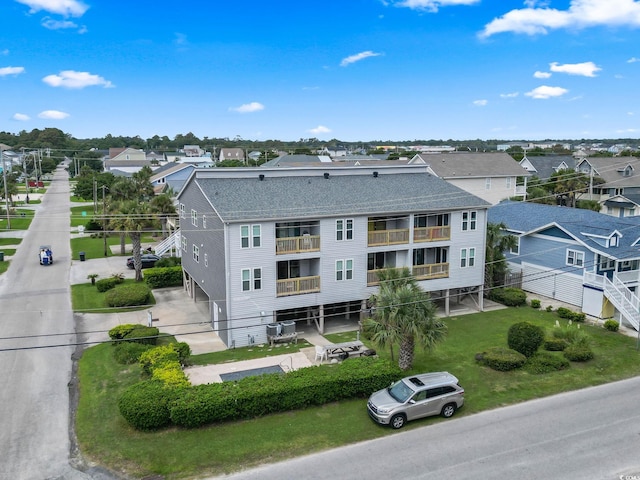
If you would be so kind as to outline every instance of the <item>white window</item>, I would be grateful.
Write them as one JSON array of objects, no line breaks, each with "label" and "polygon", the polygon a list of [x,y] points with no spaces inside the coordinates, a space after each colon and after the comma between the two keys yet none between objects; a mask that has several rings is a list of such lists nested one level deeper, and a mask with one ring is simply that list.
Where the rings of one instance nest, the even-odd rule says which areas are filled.
[{"label": "white window", "polygon": [[460,264],[461,268],[472,267],[475,265],[475,248],[462,248],[460,256]]},{"label": "white window", "polygon": [[506,177],[506,184],[505,182],[506,189],[511,189],[512,183],[512,177]]},{"label": "white window", "polygon": [[241,225],[241,248],[261,247],[261,225]]},{"label": "white window", "polygon": [[193,260],[197,263],[199,263],[199,247],[195,245],[193,245]]},{"label": "white window", "polygon": [[241,274],[242,291],[261,290],[261,268],[255,268],[251,269],[242,269]]},{"label": "white window", "polygon": [[618,242],[618,237],[615,235],[611,237],[609,241],[609,247],[613,247],[617,246]]},{"label": "white window", "polygon": [[520,237],[515,237],[516,239],[516,243],[514,247],[510,249],[510,253],[514,255],[519,255],[520,243]]},{"label": "white window", "polygon": [[181,202],[179,206],[180,212],[180,216],[181,218],[185,218],[185,205],[182,203]]},{"label": "white window", "polygon": [[468,212],[462,212],[462,231],[472,230],[476,230],[477,224],[477,211],[472,211]]},{"label": "white window", "polygon": [[485,190],[491,190],[491,177],[487,177],[485,180]]},{"label": "white window", "polygon": [[339,281],[345,280],[349,280],[353,279],[353,259],[349,259],[345,260],[336,260],[336,280]]},{"label": "white window", "polygon": [[203,228],[207,229],[206,228],[206,215],[203,215],[202,218],[202,222]]},{"label": "white window", "polygon": [[197,211],[193,209],[191,211],[191,217],[192,225],[197,227],[198,226],[197,215]]},{"label": "white window", "polygon": [[206,252],[204,255],[204,259],[205,267],[208,267],[208,255]]},{"label": "white window", "polygon": [[577,251],[568,249],[567,251],[566,264],[579,267],[584,267],[584,252]]},{"label": "white window", "polygon": [[183,235],[181,235],[181,236],[182,249],[185,253],[187,249],[187,240],[185,236]]},{"label": "white window", "polygon": [[354,239],[353,238],[353,219],[340,219],[336,221],[336,241],[350,240]]}]

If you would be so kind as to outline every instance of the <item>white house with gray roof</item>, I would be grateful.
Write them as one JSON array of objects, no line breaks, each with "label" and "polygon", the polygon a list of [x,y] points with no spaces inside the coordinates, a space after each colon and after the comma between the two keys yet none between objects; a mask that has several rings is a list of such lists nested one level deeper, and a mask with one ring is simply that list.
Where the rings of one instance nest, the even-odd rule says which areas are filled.
[{"label": "white house with gray roof", "polygon": [[336,315],[358,315],[366,309],[366,302],[378,289],[378,269],[408,267],[424,289],[442,302],[448,314],[450,298],[471,294],[482,310],[487,202],[429,173],[424,165],[393,167],[268,168],[195,169],[178,195],[185,288],[195,300],[208,302],[213,327],[227,346],[243,346],[267,341],[267,326],[280,321],[315,322],[319,331]]}]

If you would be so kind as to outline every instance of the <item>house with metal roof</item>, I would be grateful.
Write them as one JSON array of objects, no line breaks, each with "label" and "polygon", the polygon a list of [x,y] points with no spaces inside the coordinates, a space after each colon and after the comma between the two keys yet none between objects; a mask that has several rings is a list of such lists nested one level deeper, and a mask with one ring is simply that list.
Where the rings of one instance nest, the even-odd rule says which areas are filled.
[{"label": "house with metal roof", "polygon": [[367,299],[378,290],[380,269],[408,267],[425,291],[444,302],[445,313],[449,313],[450,301],[469,294],[482,310],[487,202],[429,173],[424,165],[406,166],[398,167],[264,168],[195,169],[178,195],[185,290],[196,300],[208,302],[213,327],[227,346],[244,346],[267,341],[268,328],[282,321],[314,323],[321,333],[335,315],[358,316],[366,310]]},{"label": "house with metal roof", "polygon": [[[503,200],[514,197],[524,197],[526,193],[526,179],[532,175],[523,168],[509,154],[502,152],[494,153],[450,152],[452,153],[417,154],[410,159],[409,164],[419,164],[428,165],[429,172],[495,205]],[[518,185],[518,179],[522,179],[522,185]]]},{"label": "house with metal roof", "polygon": [[600,318],[615,317],[628,323],[638,330],[640,317],[640,303],[637,294],[640,283],[640,217],[630,218],[618,218],[589,210],[522,202],[504,202],[489,208],[488,222],[505,225],[507,232],[518,237],[518,245],[511,251],[505,253],[511,272],[522,275],[522,289],[527,291],[574,305],[587,314]]}]

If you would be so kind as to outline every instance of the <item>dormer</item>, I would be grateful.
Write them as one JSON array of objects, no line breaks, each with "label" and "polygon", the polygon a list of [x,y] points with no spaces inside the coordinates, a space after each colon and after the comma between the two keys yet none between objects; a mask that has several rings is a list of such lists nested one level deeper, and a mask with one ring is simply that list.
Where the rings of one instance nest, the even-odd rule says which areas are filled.
[{"label": "dormer", "polygon": [[618,173],[619,173],[624,177],[629,177],[633,175],[633,171],[634,169],[632,165],[628,164],[623,168],[619,169],[618,168]]}]

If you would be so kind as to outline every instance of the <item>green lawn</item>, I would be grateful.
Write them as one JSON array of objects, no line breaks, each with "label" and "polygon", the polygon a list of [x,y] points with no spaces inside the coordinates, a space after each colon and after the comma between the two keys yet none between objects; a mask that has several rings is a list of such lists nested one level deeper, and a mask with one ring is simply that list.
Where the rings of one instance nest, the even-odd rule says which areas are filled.
[{"label": "green lawn", "polygon": [[[92,285],[89,279],[87,283],[71,285],[71,289],[72,309],[77,312],[94,313],[113,313],[140,310],[147,308],[151,305],[156,304],[152,294],[152,300],[148,305],[137,307],[121,308],[117,309],[107,307],[105,300],[105,293],[98,292],[96,286]],[[132,279],[125,279],[123,284],[132,284],[136,281]],[[97,280],[101,279],[98,276]]]},{"label": "green lawn", "polygon": [[0,246],[7,245],[17,245],[21,243],[22,239],[20,238],[12,238],[6,237],[4,238],[0,238]]},{"label": "green lawn", "polygon": [[[16,209],[14,214],[10,217],[11,230],[27,230],[31,223],[35,214],[34,210],[26,209]],[[8,225],[7,220],[5,215],[0,222],[0,230],[4,229],[8,229]]]},{"label": "green lawn", "polygon": [[10,262],[6,260],[2,261],[0,261],[0,274],[2,274],[6,272],[9,266]]},{"label": "green lawn", "polygon": [[[150,433],[138,432],[130,428],[118,413],[117,400],[123,389],[140,379],[140,367],[116,365],[112,358],[110,345],[105,344],[88,349],[80,360],[79,371],[81,392],[76,427],[81,449],[85,457],[118,471],[124,470],[133,476],[164,475],[166,479],[188,478],[197,475],[217,475],[382,436],[394,434],[393,430],[375,425],[366,414],[366,399],[358,399],[244,421],[221,424],[194,430],[172,428]],[[640,374],[640,355],[635,347],[635,339],[607,331],[601,327],[581,326],[590,335],[595,358],[584,364],[574,364],[567,370],[544,375],[533,375],[525,371],[497,372],[476,364],[475,354],[489,347],[505,345],[508,327],[516,321],[529,321],[551,330],[557,318],[555,314],[526,307],[474,314],[447,319],[449,333],[446,341],[431,353],[416,352],[414,367],[409,373],[446,370],[456,375],[465,389],[466,405],[457,415],[464,415],[566,391],[604,383]],[[254,347],[206,355],[206,362],[217,363],[241,359],[260,350]],[[436,417],[407,424],[405,430],[445,420]],[[334,341],[346,341],[356,338],[354,333],[327,336]],[[377,349],[380,356],[388,358],[388,353]],[[199,363],[204,356],[195,356],[194,363]]]},{"label": "green lawn", "polygon": [[93,218],[94,214],[94,210],[93,205],[83,205],[79,206],[71,207],[71,227],[76,227],[81,225],[85,226],[87,222]]},{"label": "green lawn", "polygon": [[[92,232],[86,232],[83,237],[80,237],[71,239],[72,259],[79,259],[79,252],[84,251],[87,259],[104,258],[104,239],[100,236],[99,238],[100,232],[94,233],[97,237],[91,238]],[[112,245],[120,245],[120,236],[116,234],[111,234],[107,239],[107,256],[113,256],[109,247]],[[144,243],[150,243],[154,241],[153,237],[150,235],[143,235],[141,241]],[[129,245],[126,255],[131,255],[130,246]],[[127,236],[127,242],[130,243],[130,240]],[[123,269],[125,267],[123,259]]]}]

